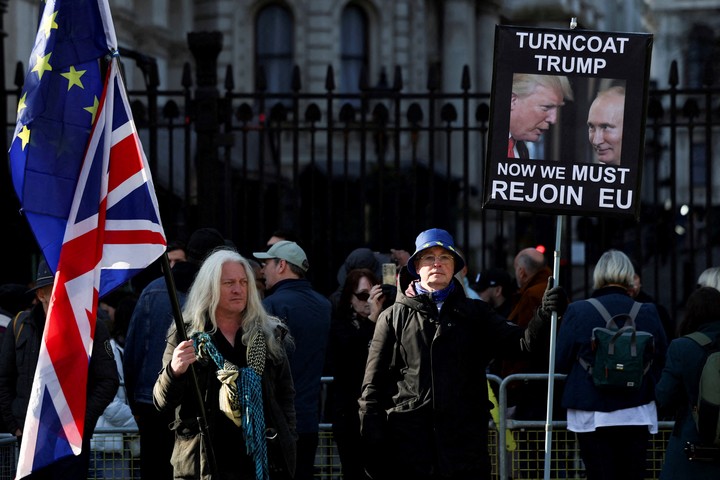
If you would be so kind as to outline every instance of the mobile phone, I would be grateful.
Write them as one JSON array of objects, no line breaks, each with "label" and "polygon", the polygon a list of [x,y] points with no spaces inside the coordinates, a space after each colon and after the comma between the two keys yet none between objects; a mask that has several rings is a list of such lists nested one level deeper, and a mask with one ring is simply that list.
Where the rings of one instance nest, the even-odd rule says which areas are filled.
[{"label": "mobile phone", "polygon": [[397,267],[395,263],[382,263],[382,284],[396,285],[396,279]]}]

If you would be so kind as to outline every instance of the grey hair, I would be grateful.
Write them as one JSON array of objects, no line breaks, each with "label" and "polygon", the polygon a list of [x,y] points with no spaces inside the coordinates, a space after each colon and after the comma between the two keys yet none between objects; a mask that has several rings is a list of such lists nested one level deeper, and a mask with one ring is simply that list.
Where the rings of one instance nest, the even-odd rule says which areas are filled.
[{"label": "grey hair", "polygon": [[212,325],[209,333],[215,333],[217,329],[216,310],[220,300],[222,268],[224,264],[231,262],[238,263],[243,267],[248,280],[247,287],[247,303],[243,315],[242,330],[243,328],[242,343],[247,346],[258,331],[262,331],[266,339],[268,355],[276,361],[280,360],[286,353],[285,347],[291,346],[292,342],[290,335],[284,336],[284,342],[279,337],[283,337],[279,332],[287,330],[279,319],[268,314],[262,304],[255,282],[254,272],[248,260],[232,249],[218,249],[206,258],[199,270],[189,292],[183,311],[184,321],[190,324],[189,334],[206,331],[206,326],[208,319]]},{"label": "grey hair", "polygon": [[596,265],[593,273],[594,289],[598,289],[611,284],[621,285],[627,288],[633,287],[634,283],[635,270],[631,261],[626,254],[618,250],[610,249],[601,256]]},{"label": "grey hair", "polygon": [[717,289],[715,290],[720,290],[720,267],[712,267],[703,271],[698,278],[697,282],[698,286],[703,287],[709,287]]}]

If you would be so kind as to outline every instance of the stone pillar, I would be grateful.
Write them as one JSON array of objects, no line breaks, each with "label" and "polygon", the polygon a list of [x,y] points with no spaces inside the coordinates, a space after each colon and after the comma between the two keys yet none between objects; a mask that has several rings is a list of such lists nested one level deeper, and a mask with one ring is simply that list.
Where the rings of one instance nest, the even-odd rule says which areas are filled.
[{"label": "stone pillar", "polygon": [[219,157],[219,136],[221,123],[219,115],[219,91],[217,87],[217,60],[222,48],[222,33],[215,31],[210,32],[191,32],[187,34],[189,48],[195,60],[196,86],[193,105],[194,123],[197,139],[195,162],[195,172],[197,180],[197,217],[189,222],[193,229],[199,226],[197,222],[201,221],[204,226],[219,226],[223,224],[222,214],[223,210],[222,167]]}]

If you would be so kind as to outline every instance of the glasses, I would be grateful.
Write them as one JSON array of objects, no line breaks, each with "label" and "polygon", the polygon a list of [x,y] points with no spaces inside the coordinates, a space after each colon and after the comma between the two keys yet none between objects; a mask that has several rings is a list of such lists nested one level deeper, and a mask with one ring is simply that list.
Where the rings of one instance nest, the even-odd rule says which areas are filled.
[{"label": "glasses", "polygon": [[448,265],[454,261],[454,256],[447,254],[442,254],[440,255],[427,255],[420,257],[419,261],[420,265],[424,266],[428,266],[436,264],[444,265]]},{"label": "glasses", "polygon": [[353,294],[358,300],[363,301],[368,301],[370,294],[367,292],[354,292]]}]

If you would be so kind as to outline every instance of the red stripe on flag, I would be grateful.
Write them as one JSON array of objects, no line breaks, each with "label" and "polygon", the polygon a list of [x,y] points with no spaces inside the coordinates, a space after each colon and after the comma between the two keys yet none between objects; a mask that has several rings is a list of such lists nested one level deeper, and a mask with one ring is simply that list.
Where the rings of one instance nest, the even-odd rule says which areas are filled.
[{"label": "red stripe on flag", "polygon": [[[88,370],[88,356],[78,326],[78,322],[88,322],[88,318],[76,319],[65,288],[66,277],[59,271],[53,307],[49,315],[45,341],[48,353],[69,409],[80,433],[83,434],[86,403],[86,394]],[[97,293],[93,297],[96,303]]]},{"label": "red stripe on flag", "polygon": [[108,191],[112,191],[128,179],[143,169],[143,164],[138,141],[136,134],[132,133],[113,146],[110,153],[110,162],[111,166],[109,174],[109,178]]},{"label": "red stripe on flag", "polygon": [[166,245],[166,241],[164,235],[159,232],[155,232],[147,230],[107,230],[105,236],[104,244],[126,244],[130,245],[137,244],[157,244]]}]

